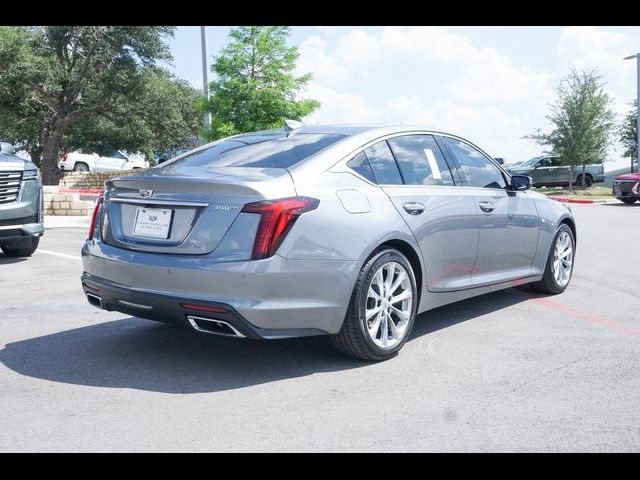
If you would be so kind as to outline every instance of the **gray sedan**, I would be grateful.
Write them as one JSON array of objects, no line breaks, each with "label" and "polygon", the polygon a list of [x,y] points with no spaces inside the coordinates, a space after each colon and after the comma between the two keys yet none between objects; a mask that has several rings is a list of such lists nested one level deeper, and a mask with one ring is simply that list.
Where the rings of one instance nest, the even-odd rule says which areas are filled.
[{"label": "gray sedan", "polygon": [[417,314],[442,305],[500,289],[530,283],[543,293],[563,293],[571,278],[576,241],[575,221],[568,207],[529,190],[530,177],[508,174],[496,161],[472,143],[456,135],[410,126],[301,126],[290,122],[285,129],[242,134],[204,145],[138,175],[108,180],[103,200],[97,204],[88,239],[82,249],[84,271],[82,282],[88,301],[95,306],[153,320],[171,322],[203,332],[228,336],[271,339],[328,334],[337,348],[348,355],[370,361],[384,360],[396,354],[407,340]]}]

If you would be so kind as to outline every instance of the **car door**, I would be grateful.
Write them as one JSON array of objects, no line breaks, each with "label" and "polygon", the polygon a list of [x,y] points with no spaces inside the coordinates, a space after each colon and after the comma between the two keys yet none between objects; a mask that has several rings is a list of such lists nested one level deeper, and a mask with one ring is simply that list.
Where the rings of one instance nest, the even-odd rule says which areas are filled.
[{"label": "car door", "polygon": [[569,184],[570,170],[569,166],[565,166],[561,165],[559,157],[549,157],[549,160],[552,167],[553,173],[553,184],[560,185]]},{"label": "car door", "polygon": [[551,158],[545,157],[540,160],[538,165],[535,170],[535,175],[534,184],[547,185],[553,184],[555,181],[555,169],[552,167]]},{"label": "car door", "polygon": [[424,134],[412,134],[392,137],[365,150],[377,179],[379,166],[382,162],[387,165],[386,177],[393,180],[392,184],[379,182],[410,228],[420,247],[426,269],[426,283],[428,291],[439,292],[468,288],[472,286],[471,274],[475,261],[478,239],[478,220],[473,195],[467,191],[454,188],[454,179],[444,156],[432,135]]},{"label": "car door", "polygon": [[125,165],[127,161],[127,157],[119,151],[113,151],[108,154],[99,158],[100,170],[98,171],[107,172],[111,172],[116,171],[123,170]]},{"label": "car door", "polygon": [[457,138],[441,136],[447,155],[459,170],[463,185],[456,187],[468,192],[472,192],[479,223],[478,252],[472,274],[473,286],[479,286],[508,281],[532,275],[532,265],[536,252],[538,237],[538,216],[532,193],[527,191],[511,191],[507,189],[507,176],[488,156],[472,145]]}]

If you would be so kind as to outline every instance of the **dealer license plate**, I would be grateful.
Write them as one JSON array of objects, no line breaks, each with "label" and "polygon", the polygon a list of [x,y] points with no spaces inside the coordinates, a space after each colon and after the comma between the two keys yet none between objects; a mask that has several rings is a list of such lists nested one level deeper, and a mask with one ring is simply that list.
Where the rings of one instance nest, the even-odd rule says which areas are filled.
[{"label": "dealer license plate", "polygon": [[169,237],[170,228],[173,210],[169,209],[158,209],[142,207],[137,207],[136,217],[133,230],[133,235],[142,237],[157,238],[165,239]]}]

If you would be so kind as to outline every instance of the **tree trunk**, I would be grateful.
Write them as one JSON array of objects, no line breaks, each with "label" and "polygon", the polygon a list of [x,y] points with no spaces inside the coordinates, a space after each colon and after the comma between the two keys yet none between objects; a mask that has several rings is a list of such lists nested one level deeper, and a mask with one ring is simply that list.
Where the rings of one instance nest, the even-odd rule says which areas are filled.
[{"label": "tree trunk", "polygon": [[39,169],[41,165],[41,158],[42,150],[39,148],[35,149],[33,149],[29,151],[30,158],[33,164],[34,163]]},{"label": "tree trunk", "polygon": [[61,143],[62,138],[69,123],[69,119],[64,118],[62,119],[56,118],[47,133],[42,139],[42,149],[41,172],[44,185],[57,185],[62,175],[57,165],[58,159],[58,153]]},{"label": "tree trunk", "polygon": [[573,193],[573,184],[574,170],[574,166],[570,164],[569,186],[569,192],[572,193]]},{"label": "tree trunk", "polygon": [[583,190],[585,189],[585,174],[586,166],[583,162],[582,169],[581,181]]}]

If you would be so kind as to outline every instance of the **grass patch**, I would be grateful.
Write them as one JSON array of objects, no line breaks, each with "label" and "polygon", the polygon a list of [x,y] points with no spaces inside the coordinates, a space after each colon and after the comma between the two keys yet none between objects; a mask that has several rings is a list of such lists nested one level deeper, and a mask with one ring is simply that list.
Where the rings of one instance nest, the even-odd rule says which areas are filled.
[{"label": "grass patch", "polygon": [[599,200],[611,200],[615,198],[611,194],[611,187],[606,187],[594,186],[583,190],[581,187],[574,187],[574,192],[569,192],[568,187],[550,187],[534,188],[533,190],[548,196],[559,196],[581,198]]}]

